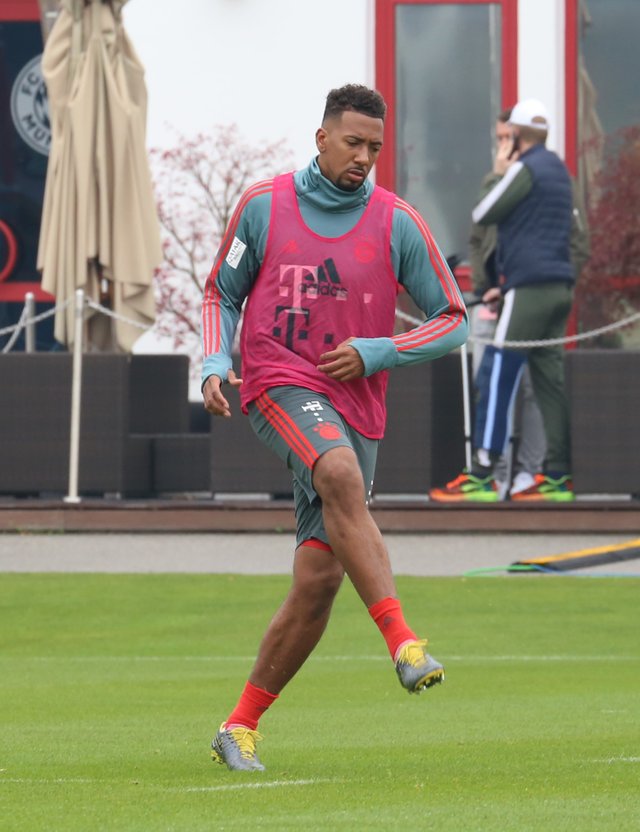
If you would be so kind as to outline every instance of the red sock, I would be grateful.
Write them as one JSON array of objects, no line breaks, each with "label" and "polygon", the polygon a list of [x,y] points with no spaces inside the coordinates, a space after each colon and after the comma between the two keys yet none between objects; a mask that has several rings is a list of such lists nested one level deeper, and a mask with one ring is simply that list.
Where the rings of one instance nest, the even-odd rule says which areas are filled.
[{"label": "red sock", "polygon": [[226,725],[242,725],[252,730],[256,730],[260,718],[273,702],[278,698],[278,694],[272,694],[265,690],[255,686],[247,682],[238,702],[235,708],[226,720]]},{"label": "red sock", "polygon": [[417,640],[417,636],[407,625],[404,618],[399,600],[391,597],[387,597],[367,608],[369,613],[377,625],[387,644],[391,656],[395,661],[395,656],[398,649],[404,642]]}]

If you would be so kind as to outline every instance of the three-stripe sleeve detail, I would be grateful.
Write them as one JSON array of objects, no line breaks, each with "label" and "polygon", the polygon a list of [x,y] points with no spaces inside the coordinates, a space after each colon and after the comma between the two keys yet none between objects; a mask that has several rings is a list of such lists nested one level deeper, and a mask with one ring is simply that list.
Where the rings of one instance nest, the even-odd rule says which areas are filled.
[{"label": "three-stripe sleeve detail", "polygon": [[432,342],[455,330],[464,321],[464,306],[459,289],[443,257],[436,244],[426,223],[419,213],[403,200],[398,198],[394,207],[404,211],[411,217],[424,239],[431,264],[443,290],[450,308],[436,319],[408,332],[392,337],[396,347],[399,352],[419,347]]},{"label": "three-stripe sleeve detail", "polygon": [[259,182],[247,189],[238,202],[219,247],[212,269],[205,283],[202,306],[202,325],[203,351],[205,356],[219,352],[221,335],[220,301],[221,295],[216,281],[222,263],[227,256],[233,242],[242,213],[246,206],[254,197],[271,192],[273,185],[273,179]]}]

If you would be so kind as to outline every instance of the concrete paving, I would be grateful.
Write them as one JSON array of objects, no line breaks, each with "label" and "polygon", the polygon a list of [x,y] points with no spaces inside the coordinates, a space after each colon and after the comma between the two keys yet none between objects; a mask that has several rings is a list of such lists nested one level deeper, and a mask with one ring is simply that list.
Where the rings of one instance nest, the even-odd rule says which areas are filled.
[{"label": "concrete paving", "polygon": [[[0,534],[0,572],[133,572],[272,574],[290,574],[294,544],[293,534],[193,533],[100,533]],[[487,575],[504,575],[506,566],[520,559],[554,555],[625,543],[640,539],[628,534],[556,534],[520,533],[484,534],[475,532],[460,534],[385,534],[394,572],[398,575],[431,576],[459,576],[486,570]],[[640,576],[640,558],[574,570],[562,574]]]}]

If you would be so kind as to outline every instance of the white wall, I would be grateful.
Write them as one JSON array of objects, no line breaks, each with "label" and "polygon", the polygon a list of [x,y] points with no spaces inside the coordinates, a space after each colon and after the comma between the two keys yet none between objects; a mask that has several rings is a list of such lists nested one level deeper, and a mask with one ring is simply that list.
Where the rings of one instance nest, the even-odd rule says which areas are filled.
[{"label": "white wall", "polygon": [[[189,135],[210,129],[215,124],[236,124],[249,141],[288,139],[297,166],[305,165],[315,151],[313,140],[328,89],[349,82],[375,83],[374,30],[375,0],[172,0],[129,0],[124,8],[125,27],[145,67],[149,95],[148,146],[168,147],[174,142],[171,125]],[[549,146],[564,155],[564,0],[518,0],[518,97],[537,97],[547,105],[552,118]]]},{"label": "white wall", "polygon": [[546,105],[551,119],[548,146],[564,158],[565,150],[565,133],[564,129],[565,113],[565,31],[564,0],[518,0],[518,99],[537,98]]},{"label": "white wall", "polygon": [[[126,30],[145,68],[149,103],[147,127],[147,147],[169,147],[176,143],[171,126],[190,137],[217,124],[237,124],[243,137],[252,143],[285,139],[293,152],[296,168],[307,164],[315,152],[314,136],[321,119],[326,95],[331,88],[350,82],[374,84],[373,0],[250,0],[129,0],[122,12]],[[138,340],[133,352],[173,352],[172,342],[149,331]],[[191,385],[189,398],[201,400],[198,382]]]},{"label": "white wall", "polygon": [[182,0],[129,0],[123,11],[125,28],[145,67],[149,98],[148,147],[168,147],[175,143],[169,125],[190,136],[218,124],[237,124],[242,135],[252,142],[286,140],[294,153],[296,166],[306,165],[315,152],[314,133],[320,122],[327,92],[332,88],[350,82],[373,84],[373,61],[372,0]]}]

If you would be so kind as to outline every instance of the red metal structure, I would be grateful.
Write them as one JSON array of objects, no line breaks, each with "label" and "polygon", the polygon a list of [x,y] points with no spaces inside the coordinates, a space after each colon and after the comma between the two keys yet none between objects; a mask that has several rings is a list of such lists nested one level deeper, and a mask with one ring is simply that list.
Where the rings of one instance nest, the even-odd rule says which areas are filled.
[{"label": "red metal structure", "polygon": [[577,122],[578,104],[578,7],[579,0],[566,0],[565,13],[565,26],[566,30],[565,43],[565,160],[570,172],[574,177],[577,173],[578,141],[578,126]]},{"label": "red metal structure", "polygon": [[[376,86],[383,95],[388,105],[385,135],[385,148],[377,164],[376,181],[382,186],[394,191],[398,190],[396,179],[397,164],[396,131],[397,60],[396,13],[399,6],[438,4],[442,3],[459,6],[491,5],[500,7],[501,23],[501,107],[511,106],[518,98],[517,77],[518,35],[517,30],[517,0],[376,0],[376,29],[375,42],[376,64]],[[456,278],[463,291],[470,289],[470,269],[463,265],[455,269]]]},{"label": "red metal structure", "polygon": [[386,121],[385,142],[384,152],[377,163],[377,181],[381,186],[395,191],[395,127],[396,71],[396,40],[395,19],[396,7],[400,5],[439,3],[448,3],[458,5],[496,5],[501,7],[502,23],[502,107],[511,106],[517,99],[518,92],[517,85],[517,0],[376,0],[376,27],[375,42],[376,64],[376,86],[385,98],[389,108]]},{"label": "red metal structure", "polygon": [[40,10],[37,0],[0,0],[0,21],[40,21]]}]

